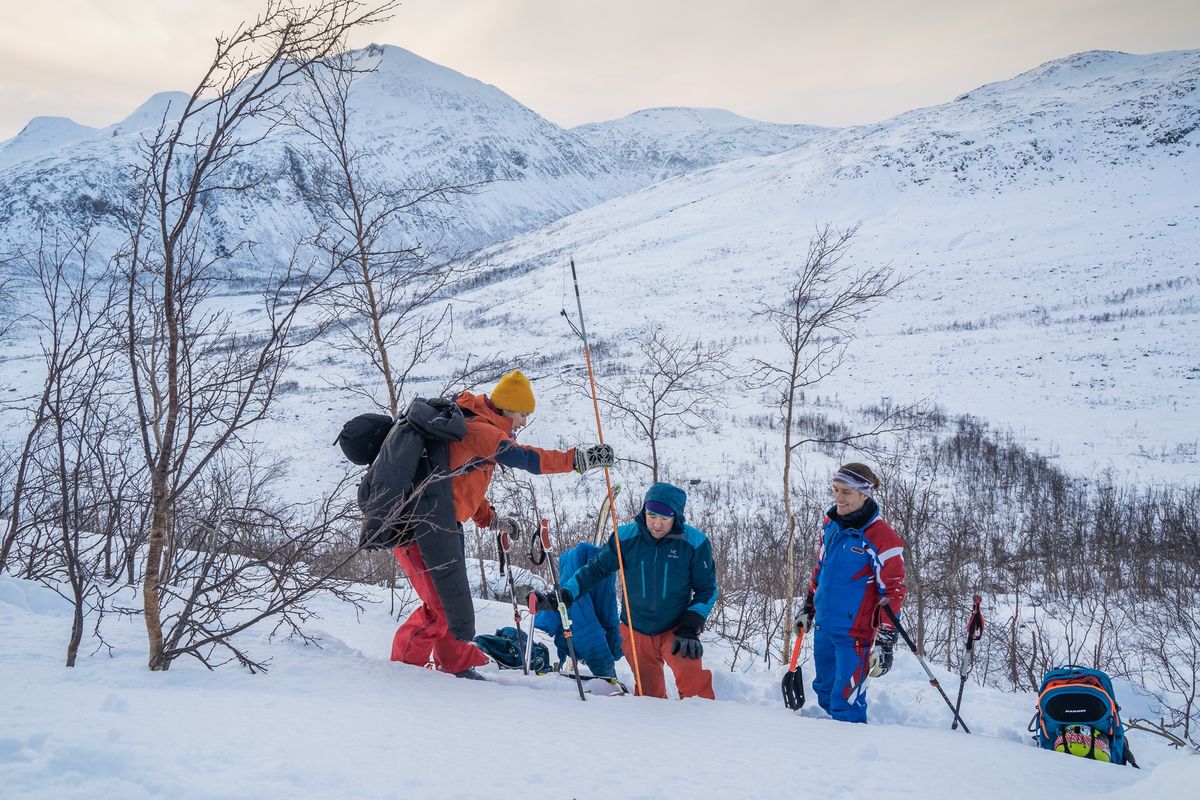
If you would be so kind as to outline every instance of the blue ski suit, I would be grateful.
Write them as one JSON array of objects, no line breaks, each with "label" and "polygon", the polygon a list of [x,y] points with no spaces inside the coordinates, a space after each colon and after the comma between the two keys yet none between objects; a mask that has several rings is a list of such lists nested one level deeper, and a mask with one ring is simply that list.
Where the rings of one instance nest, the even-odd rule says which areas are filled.
[{"label": "blue ski suit", "polygon": [[835,719],[852,722],[866,722],[866,689],[870,652],[879,624],[879,600],[886,596],[893,611],[898,615],[906,592],[902,541],[889,523],[882,517],[877,503],[869,497],[862,509],[843,518],[831,506],[823,522],[821,545],[810,586],[816,611],[814,622],[814,689],[820,705]]},{"label": "blue ski suit", "polygon": [[[575,599],[569,609],[569,615],[572,625],[572,638],[577,657],[584,662],[594,676],[615,677],[615,661],[622,657],[615,583],[615,575],[610,575],[591,588],[589,592]],[[600,548],[588,542],[583,542],[562,553],[558,558],[560,580],[564,582],[573,576]],[[569,654],[560,615],[557,611],[539,611],[535,619],[535,627],[554,637],[559,661],[567,663]]]}]

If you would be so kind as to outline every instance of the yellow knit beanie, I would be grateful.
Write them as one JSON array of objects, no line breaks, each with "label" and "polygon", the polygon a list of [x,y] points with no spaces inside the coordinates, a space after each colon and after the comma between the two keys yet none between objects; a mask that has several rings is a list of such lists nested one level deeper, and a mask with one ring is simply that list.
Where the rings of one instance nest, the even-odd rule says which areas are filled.
[{"label": "yellow knit beanie", "polygon": [[515,370],[501,378],[491,393],[490,398],[493,404],[499,409],[526,414],[532,414],[535,409],[535,399],[530,383],[524,374],[519,370]]}]

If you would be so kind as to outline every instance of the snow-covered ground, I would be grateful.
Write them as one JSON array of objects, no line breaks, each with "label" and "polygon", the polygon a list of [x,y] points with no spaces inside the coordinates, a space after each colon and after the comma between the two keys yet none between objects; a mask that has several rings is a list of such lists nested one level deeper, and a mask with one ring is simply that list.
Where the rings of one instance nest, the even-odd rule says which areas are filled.
[{"label": "snow-covered ground", "polygon": [[[251,675],[233,668],[211,672],[192,660],[179,661],[165,674],[145,671],[145,631],[139,620],[104,622],[111,650],[82,656],[75,669],[61,667],[70,625],[69,606],[50,590],[14,578],[0,578],[0,686],[4,686],[0,731],[0,794],[8,800],[39,798],[425,798],[562,797],[589,798],[978,798],[1191,798],[1200,777],[1200,758],[1181,754],[1136,731],[1129,738],[1143,770],[1090,762],[1034,748],[1025,731],[1035,699],[968,684],[962,710],[973,735],[949,731],[950,713],[911,656],[898,653],[895,670],[870,685],[870,725],[857,726],[825,719],[812,699],[799,714],[786,710],[777,690],[782,671],[728,672],[722,647],[707,641],[706,663],[714,669],[717,702],[593,696],[581,703],[570,680],[485,669],[491,683],[473,682],[387,661],[395,620],[389,616],[384,589],[360,617],[346,604],[322,601],[306,632],[321,637],[321,648],[250,635],[242,645],[273,660],[268,674]],[[511,623],[511,606],[476,601],[481,632]],[[1140,707],[1139,697],[1121,695],[1128,716]],[[957,677],[938,671],[946,686],[957,687]]]}]

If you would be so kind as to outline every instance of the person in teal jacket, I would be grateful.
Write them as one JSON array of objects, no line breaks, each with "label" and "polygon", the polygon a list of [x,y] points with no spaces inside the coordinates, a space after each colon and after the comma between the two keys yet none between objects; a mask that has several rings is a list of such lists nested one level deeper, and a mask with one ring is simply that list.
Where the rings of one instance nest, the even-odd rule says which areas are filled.
[{"label": "person in teal jacket", "polygon": [[[619,527],[618,534],[625,571],[627,601],[621,615],[622,649],[631,665],[636,664],[630,654],[636,654],[637,694],[666,698],[664,664],[672,670],[680,698],[699,697],[714,699],[711,672],[702,667],[703,650],[699,636],[719,594],[711,544],[706,534],[685,523],[686,492],[669,483],[656,483],[647,490],[642,508],[633,522]],[[565,604],[586,594],[596,584],[619,569],[615,540],[611,536],[605,546],[563,584],[559,591]],[[558,607],[553,592],[538,596],[538,603]]]}]

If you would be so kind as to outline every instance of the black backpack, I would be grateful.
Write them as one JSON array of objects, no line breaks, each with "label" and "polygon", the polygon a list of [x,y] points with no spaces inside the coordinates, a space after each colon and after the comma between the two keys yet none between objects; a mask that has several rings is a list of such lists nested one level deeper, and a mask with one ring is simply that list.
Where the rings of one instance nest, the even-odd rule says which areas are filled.
[{"label": "black backpack", "polygon": [[391,416],[375,413],[364,413],[345,422],[335,442],[348,460],[357,465],[368,466],[374,462],[378,455],[385,439],[395,422]]},{"label": "black backpack", "polygon": [[[383,414],[361,414],[346,422],[336,441],[350,462],[369,467],[358,487],[357,499],[364,516],[359,548],[366,550],[386,549],[410,544],[430,528],[453,531],[456,527],[450,486],[448,444],[465,436],[465,419],[461,411],[451,400],[417,398],[397,421]],[[430,561],[439,565],[448,559],[441,553]]]}]

